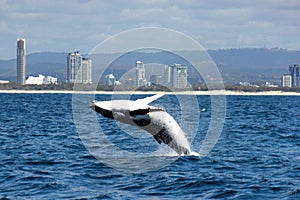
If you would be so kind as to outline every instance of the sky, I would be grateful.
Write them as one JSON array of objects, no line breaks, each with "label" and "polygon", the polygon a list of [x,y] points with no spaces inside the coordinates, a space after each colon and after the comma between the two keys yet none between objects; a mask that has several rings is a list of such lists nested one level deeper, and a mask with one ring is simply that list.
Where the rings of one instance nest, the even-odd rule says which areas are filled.
[{"label": "sky", "polygon": [[178,1],[172,0],[65,0],[0,0],[0,59],[11,59],[16,57],[16,38],[26,38],[27,54],[46,51],[57,52],[72,52],[78,50],[84,54],[89,53],[93,48],[106,39],[121,32],[136,28],[151,27],[156,27],[172,29],[181,32],[194,39],[206,49],[253,48],[282,48],[292,50],[300,50],[300,0],[216,0],[212,1],[202,0],[184,0]]}]

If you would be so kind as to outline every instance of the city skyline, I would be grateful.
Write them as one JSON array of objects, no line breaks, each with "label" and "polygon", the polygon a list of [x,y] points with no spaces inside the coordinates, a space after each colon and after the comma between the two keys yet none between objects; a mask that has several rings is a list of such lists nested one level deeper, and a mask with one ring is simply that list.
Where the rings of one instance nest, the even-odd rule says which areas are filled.
[{"label": "city skyline", "polygon": [[[25,1],[19,4],[6,1],[0,1],[0,29],[2,34],[0,51],[1,59],[9,59],[14,57],[15,51],[11,44],[18,38],[26,38],[30,44],[27,49],[27,53],[46,51],[69,52],[73,49],[78,49],[87,54],[97,45],[109,37],[129,29],[147,27],[159,27],[172,29],[186,34],[198,42],[206,49],[220,49],[253,47],[260,48],[264,47],[269,48],[278,47],[293,50],[300,50],[300,40],[298,36],[300,32],[300,23],[298,19],[300,4],[297,0],[287,2],[283,0],[253,1],[219,1],[215,2],[199,1],[191,1],[187,3],[167,0],[161,2],[157,1],[147,2],[132,0],[125,5],[117,1],[110,2],[81,0],[75,3],[66,1]],[[72,23],[76,20],[76,26]]]},{"label": "city skyline", "polygon": [[[41,73],[44,74],[51,74],[49,75],[57,74],[53,71],[54,72],[47,72],[43,71],[44,69],[44,64],[42,63],[40,64],[43,64],[43,67],[42,66],[38,66],[43,68],[41,71],[40,70],[33,72],[32,69],[32,65],[33,64],[29,63],[29,70],[27,76],[31,75],[36,75]],[[285,53],[287,51],[283,49],[270,49],[269,52],[281,52]],[[64,82],[66,75],[64,71],[63,79],[61,75],[54,75]],[[46,61],[46,63],[52,63],[56,65],[56,61],[52,59],[51,61]],[[258,51],[256,50],[263,52],[263,50],[259,50],[260,49],[254,50],[256,49],[251,50],[250,48],[250,51]],[[32,55],[29,55],[29,61],[32,61]],[[38,58],[38,60],[42,59],[44,62],[44,58],[41,57],[41,58]],[[150,76],[148,77],[147,75],[147,79],[148,81],[150,80]],[[13,82],[17,79],[8,79],[13,81]],[[177,63],[172,61],[168,63]],[[284,72],[280,74],[283,75],[281,74],[286,74],[286,72]],[[39,54],[35,54],[35,56],[41,55]],[[16,69],[15,66],[18,64],[15,64],[14,67],[14,69]],[[278,81],[275,81],[275,83],[278,83]],[[52,67],[53,66],[47,65],[50,67]],[[245,80],[240,80],[243,81],[247,81]],[[27,60],[25,56],[24,58]],[[286,60],[290,60],[292,59],[288,59]],[[65,59],[63,62],[65,63]],[[291,64],[293,63],[289,63],[289,65]],[[145,61],[149,62],[148,60]],[[24,39],[23,39],[24,41],[26,40]],[[84,60],[84,58],[81,59]],[[16,61],[18,60],[16,59],[15,59]],[[296,63],[295,61],[294,65]],[[287,65],[285,64],[284,64],[285,66]],[[92,74],[90,73],[89,73],[87,74]],[[90,68],[89,70],[91,70]],[[268,79],[267,81],[269,81]],[[87,81],[86,83],[88,83]],[[235,83],[237,83],[236,81]],[[297,85],[299,85],[298,83]],[[26,45],[27,47],[27,44]],[[17,52],[18,54],[18,51]],[[65,67],[65,64],[64,65]],[[275,66],[276,68],[276,65]]]},{"label": "city skyline", "polygon": [[[144,62],[140,61],[136,61],[135,85],[135,86],[137,86],[137,87],[150,85],[155,84],[157,84],[173,88],[179,89],[183,89],[188,87],[188,81],[187,79],[188,75],[188,71],[187,73],[188,68],[186,65],[180,64],[165,65],[161,72],[159,74],[156,69],[155,73],[148,70],[147,71]],[[146,77],[147,76],[151,78],[148,81]]]}]

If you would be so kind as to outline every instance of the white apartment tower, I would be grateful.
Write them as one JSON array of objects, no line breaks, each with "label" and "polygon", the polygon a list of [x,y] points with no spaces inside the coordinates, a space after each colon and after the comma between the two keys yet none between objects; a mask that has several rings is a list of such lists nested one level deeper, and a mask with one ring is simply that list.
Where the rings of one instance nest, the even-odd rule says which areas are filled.
[{"label": "white apartment tower", "polygon": [[93,83],[92,82],[92,76],[91,78],[92,70],[92,60],[89,58],[83,58],[82,61],[82,83],[89,84]]},{"label": "white apartment tower", "polygon": [[92,72],[92,60],[88,58],[84,58],[80,55],[78,51],[70,53],[69,53],[67,57],[67,70],[66,81],[72,83],[92,83],[91,70]]},{"label": "white apartment tower", "polygon": [[292,76],[290,75],[283,75],[281,80],[282,86],[283,87],[292,87]]},{"label": "white apartment tower", "polygon": [[82,81],[81,67],[82,65],[82,57],[79,53],[78,51],[70,53],[69,53],[67,57],[67,78],[66,76],[67,82],[74,83],[81,83]]},{"label": "white apartment tower", "polygon": [[143,62],[139,61],[137,61],[136,64],[136,86],[138,87],[143,86],[147,84],[145,72],[145,67]]},{"label": "white apartment tower", "polygon": [[167,86],[171,86],[171,67],[167,65],[166,64],[164,71],[164,84]]},{"label": "white apartment tower", "polygon": [[181,89],[186,88],[188,84],[187,79],[187,66],[185,65],[179,64],[175,64],[170,66],[171,68],[171,83],[173,88],[177,88]]},{"label": "white apartment tower", "polygon": [[26,46],[25,39],[17,39],[17,84],[24,85],[25,85],[26,77]]}]

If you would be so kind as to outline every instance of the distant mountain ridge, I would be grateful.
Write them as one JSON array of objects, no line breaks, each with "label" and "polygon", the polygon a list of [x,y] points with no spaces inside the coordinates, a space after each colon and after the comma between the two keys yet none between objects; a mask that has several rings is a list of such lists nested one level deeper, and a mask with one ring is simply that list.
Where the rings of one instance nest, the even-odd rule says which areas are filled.
[{"label": "distant mountain ridge", "polygon": [[[277,81],[282,74],[288,73],[288,66],[296,63],[300,63],[300,51],[294,51],[276,48],[272,49],[258,48],[245,48],[241,49],[232,49],[210,50],[207,51],[218,67],[226,83],[235,83],[241,81],[248,81],[252,82],[257,81]],[[49,52],[41,52],[27,55],[27,68],[26,72],[27,76],[40,74],[56,76],[63,81],[65,80],[67,53]],[[135,60],[141,60],[145,63],[149,62],[155,58],[155,61],[164,64],[171,64],[178,63],[179,60],[175,57],[165,52],[154,52],[150,53],[144,52],[135,52],[123,59],[121,63],[116,62],[114,72],[119,76],[127,70],[135,66]],[[0,60],[0,79],[14,81],[16,80],[16,59],[12,59],[8,60]],[[96,56],[100,59],[108,56],[113,58],[114,54],[100,54]],[[95,71],[92,78],[96,80],[99,78]],[[186,53],[196,53],[191,51]]]},{"label": "distant mountain ridge", "polygon": [[[26,56],[26,74],[27,76],[40,74],[48,75],[52,75],[57,77],[62,80],[64,76],[66,69],[66,63],[67,53],[47,52],[41,52],[39,53],[33,53]],[[0,60],[0,79],[4,79],[12,81],[16,81],[16,59],[11,59],[9,60]]]}]

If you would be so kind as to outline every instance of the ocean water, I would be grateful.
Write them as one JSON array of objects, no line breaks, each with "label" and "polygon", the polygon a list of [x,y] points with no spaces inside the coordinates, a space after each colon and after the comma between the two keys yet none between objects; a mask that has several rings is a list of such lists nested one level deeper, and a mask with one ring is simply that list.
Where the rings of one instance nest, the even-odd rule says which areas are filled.
[{"label": "ocean water", "polygon": [[[87,149],[83,136],[78,133],[81,128],[75,123],[72,107],[72,94],[0,94],[0,199],[300,199],[300,97],[290,96],[228,96],[225,122],[223,130],[218,142],[207,156],[203,157],[191,156],[175,156],[168,153],[154,156],[147,156],[152,152],[166,145],[158,145],[153,138],[138,129],[121,125],[96,114],[97,121],[102,130],[94,127],[95,135],[97,129],[105,135],[109,141],[126,152],[136,153],[146,156],[141,157],[142,162],[150,166],[160,162],[171,161],[161,167],[143,172],[132,173],[126,170],[128,166],[140,168],[147,165],[132,166],[136,161],[123,155],[109,159],[108,155],[115,152],[105,152],[107,147],[99,141],[95,146],[103,145],[102,152],[106,153],[105,157],[96,158],[92,155],[91,148]],[[211,105],[209,96],[198,96],[199,108],[190,112],[196,112],[201,111],[197,133],[192,136],[188,135],[193,150],[198,150],[208,128],[211,115]],[[181,118],[187,118],[188,122],[193,120],[180,111],[176,105],[176,97],[165,96],[153,104],[161,104],[178,122]],[[110,95],[98,95],[97,100],[104,100],[109,99]],[[82,111],[83,116],[88,112],[92,112],[86,104],[86,111]],[[114,165],[109,165],[108,161],[114,162]],[[82,122],[88,120],[83,117]]]}]

